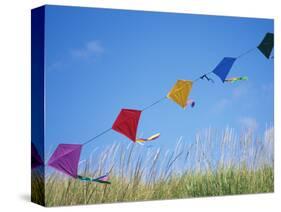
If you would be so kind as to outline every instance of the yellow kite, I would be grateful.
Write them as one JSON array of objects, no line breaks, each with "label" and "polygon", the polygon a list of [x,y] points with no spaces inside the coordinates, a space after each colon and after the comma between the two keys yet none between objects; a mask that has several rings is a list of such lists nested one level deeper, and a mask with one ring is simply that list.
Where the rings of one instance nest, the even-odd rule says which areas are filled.
[{"label": "yellow kite", "polygon": [[173,101],[179,105],[183,108],[185,108],[187,105],[188,97],[192,88],[192,81],[188,80],[177,80],[176,84],[174,86],[167,95],[167,98],[171,99]]}]

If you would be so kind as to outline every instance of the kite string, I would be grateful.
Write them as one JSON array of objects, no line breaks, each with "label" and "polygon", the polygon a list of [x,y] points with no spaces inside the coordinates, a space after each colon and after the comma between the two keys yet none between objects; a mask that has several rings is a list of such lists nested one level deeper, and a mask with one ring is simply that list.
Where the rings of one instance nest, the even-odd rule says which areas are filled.
[{"label": "kite string", "polygon": [[258,47],[254,47],[248,50],[236,57],[236,59],[238,59],[248,54],[257,48]]},{"label": "kite string", "polygon": [[[108,129],[104,131],[90,139],[83,143],[81,144],[84,145],[85,145],[89,143],[99,137],[105,134],[111,130],[113,128],[108,128]],[[142,112],[148,109],[149,109],[157,104],[161,102],[167,98],[166,96],[165,96],[161,98],[149,105],[145,107],[141,110]],[[212,71],[207,73],[206,73],[197,78],[192,81],[194,83],[199,80],[200,80],[202,76],[207,76],[212,73],[214,72]],[[255,48],[251,49],[245,52],[236,58],[238,58],[244,56],[246,54],[247,54],[253,50]]]},{"label": "kite string", "polygon": [[[254,47],[250,49],[237,56],[236,59],[238,59],[248,54],[257,48],[255,47]],[[202,76],[207,76],[212,73],[214,72],[212,71],[207,73],[206,73],[197,78],[193,80],[193,84],[194,83],[199,80],[200,80]]]},{"label": "kite string", "polygon": [[[91,142],[101,136],[109,132],[112,128],[109,128],[107,129],[95,136],[91,138],[83,143],[81,144],[84,145],[85,145]],[[166,96],[162,97],[162,98],[147,106],[143,109],[142,108],[142,112],[150,108],[159,103],[165,99],[166,99]]]},{"label": "kite string", "polygon": [[149,105],[145,107],[141,110],[142,112],[148,109],[161,102],[167,98],[165,95],[164,97],[163,97]]},{"label": "kite string", "polygon": [[109,128],[107,129],[95,136],[91,138],[83,143],[81,144],[84,145],[85,145],[89,143],[99,137],[105,134],[111,130],[113,128]]},{"label": "kite string", "polygon": [[[99,137],[105,134],[111,130],[113,128],[108,128],[108,129],[95,136],[83,143],[81,144],[84,145],[85,145],[89,143]],[[167,98],[165,95],[164,97],[163,97],[149,105],[145,107],[141,110],[142,112],[152,107],[161,102]],[[256,49],[256,47],[255,47],[253,48],[252,48],[243,53],[236,57],[236,59],[238,59],[242,57]],[[202,76],[207,76],[212,73],[214,72],[212,71],[210,72],[208,72],[193,80],[192,82],[194,83],[201,79]]]}]

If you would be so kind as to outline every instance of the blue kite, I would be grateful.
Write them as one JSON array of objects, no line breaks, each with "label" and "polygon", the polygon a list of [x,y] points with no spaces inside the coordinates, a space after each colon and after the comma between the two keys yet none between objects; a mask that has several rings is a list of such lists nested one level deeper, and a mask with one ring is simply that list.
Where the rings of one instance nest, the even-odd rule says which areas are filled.
[{"label": "blue kite", "polygon": [[224,82],[226,78],[236,59],[237,58],[227,57],[226,57],[221,60],[221,61],[215,68],[212,72],[218,76],[222,81],[223,82]]}]

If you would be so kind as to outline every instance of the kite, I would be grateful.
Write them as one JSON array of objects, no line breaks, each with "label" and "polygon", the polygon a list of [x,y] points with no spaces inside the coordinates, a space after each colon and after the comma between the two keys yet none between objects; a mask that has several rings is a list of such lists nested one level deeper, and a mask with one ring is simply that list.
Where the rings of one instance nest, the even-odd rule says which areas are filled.
[{"label": "kite", "polygon": [[183,108],[185,108],[187,105],[188,97],[192,88],[192,86],[193,82],[189,80],[177,80],[176,84],[173,87],[167,95],[167,98],[171,99],[173,101],[179,105]]},{"label": "kite", "polygon": [[42,165],[44,165],[44,163],[39,154],[34,144],[33,143],[32,141],[31,146],[31,165],[32,169],[36,168]]},{"label": "kite", "polygon": [[[48,162],[48,165],[59,171],[64,173],[76,179],[83,181],[96,182],[110,184],[108,180],[108,174],[102,176],[97,178],[83,177],[85,176],[78,175],[78,167],[82,146],[92,141],[112,129],[113,130],[127,137],[134,142],[144,145],[145,142],[154,140],[160,137],[160,132],[147,138],[137,138],[137,132],[140,116],[143,111],[158,103],[164,99],[168,98],[183,108],[185,108],[189,105],[193,108],[196,102],[188,98],[193,86],[193,82],[197,81],[197,79],[193,81],[187,80],[177,80],[173,87],[166,96],[155,102],[142,110],[122,109],[111,127],[98,135],[81,144],[59,144],[55,151]],[[207,76],[212,73],[216,74],[223,82],[228,82],[232,83],[243,80],[248,80],[248,77],[239,77],[227,78],[228,75],[236,59],[248,53],[253,50],[250,50],[236,58],[230,57],[224,57],[213,70],[214,71],[205,74],[198,78],[203,80],[205,79],[214,83],[214,80]],[[257,47],[266,58],[274,58],[271,55],[274,44],[274,33],[266,33],[265,37]],[[44,164],[34,145],[32,143],[32,168],[34,168]],[[147,146],[151,148],[151,145]]]},{"label": "kite", "polygon": [[[48,162],[49,166],[74,178],[77,178],[83,181],[90,181],[110,184],[106,179],[107,175],[97,178],[93,178],[85,177],[78,175],[78,166],[80,158],[81,151],[83,144],[59,144]],[[146,141],[153,140],[157,139],[160,135],[159,133],[146,139],[141,138],[140,140],[136,138],[137,129],[140,117],[142,111],[138,110],[126,109],[122,109],[114,123],[112,129],[126,136],[134,142],[142,140]],[[107,132],[108,130],[104,131]]]},{"label": "kite", "polygon": [[82,181],[87,181],[103,183],[110,184],[108,180],[108,174],[105,175],[97,178],[93,178],[85,177],[78,175],[78,166],[80,158],[81,151],[82,145],[80,144],[59,144],[58,146],[52,155],[49,161],[48,160],[48,165],[61,172],[76,179],[77,178],[81,180]]},{"label": "kite", "polygon": [[64,173],[74,178],[77,178],[78,167],[78,163],[79,163],[82,145],[80,144],[59,144],[55,151],[48,162],[48,165],[54,168],[59,171]]},{"label": "kite", "polygon": [[232,67],[234,62],[235,62],[236,58],[228,57],[223,58],[222,60],[215,68],[212,72],[218,76],[222,81],[223,82],[224,82],[229,72]]},{"label": "kite", "polygon": [[244,76],[246,77],[234,77],[226,79],[225,78],[225,82],[228,82],[233,83],[238,81],[247,80],[248,80],[248,77]]},{"label": "kite", "polygon": [[[121,134],[122,134],[127,137],[134,142],[138,141],[139,140],[136,136],[137,134],[137,130],[140,117],[142,111],[138,110],[128,109],[122,109],[119,114],[114,123],[112,127],[112,129]],[[156,135],[150,137],[147,139],[154,140],[160,136],[160,135],[156,134]],[[143,140],[148,140],[146,139],[140,138]]]},{"label": "kite", "polygon": [[106,173],[106,174],[97,178],[84,177],[79,175],[78,174],[78,179],[82,181],[91,182],[97,182],[106,184],[110,184],[112,183],[107,180],[109,180],[108,173]]},{"label": "kite", "polygon": [[190,98],[187,102],[187,105],[191,105],[192,109],[195,105],[195,101],[191,99]]},{"label": "kite", "polygon": [[265,37],[263,39],[260,44],[259,44],[257,48],[258,48],[265,57],[269,59],[274,45],[274,34],[272,33],[266,33]]}]

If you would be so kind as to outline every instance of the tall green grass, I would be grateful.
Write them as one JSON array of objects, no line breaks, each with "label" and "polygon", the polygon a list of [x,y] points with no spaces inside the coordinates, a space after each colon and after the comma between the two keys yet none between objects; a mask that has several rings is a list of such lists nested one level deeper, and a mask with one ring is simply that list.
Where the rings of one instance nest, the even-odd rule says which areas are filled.
[{"label": "tall green grass", "polygon": [[[100,184],[91,182],[82,182],[78,180],[72,179],[55,172],[49,175],[45,182],[45,202],[47,206],[102,203],[113,202],[136,201],[181,198],[226,195],[273,192],[274,190],[274,171],[273,167],[274,163],[274,129],[271,127],[266,130],[263,136],[255,136],[252,130],[246,130],[241,135],[236,135],[233,129],[226,128],[222,133],[214,130],[208,129],[196,135],[194,141],[183,140],[181,137],[176,143],[173,150],[164,151],[160,148],[148,148],[144,146],[133,144],[126,145],[122,142],[105,148],[103,152],[98,154],[94,151],[86,161],[82,161],[80,165],[81,168],[80,173],[84,175],[93,177],[98,176],[109,170],[111,185]],[[38,190],[38,195],[42,194],[42,188],[34,189],[34,191]],[[37,185],[35,182],[33,186]]]}]

